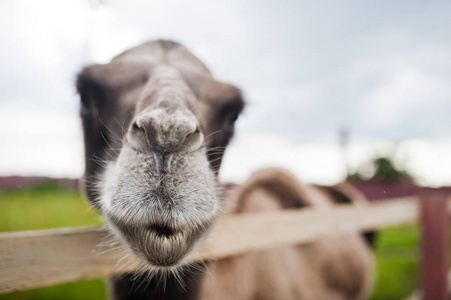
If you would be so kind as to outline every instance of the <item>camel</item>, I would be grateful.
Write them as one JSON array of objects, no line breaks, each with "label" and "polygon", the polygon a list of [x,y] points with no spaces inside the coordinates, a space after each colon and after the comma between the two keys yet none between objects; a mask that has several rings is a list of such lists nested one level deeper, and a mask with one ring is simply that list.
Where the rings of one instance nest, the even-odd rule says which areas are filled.
[{"label": "camel", "polygon": [[[310,245],[282,247],[220,260],[193,264],[188,257],[200,246],[218,218],[231,213],[248,213],[266,210],[310,206],[320,209],[330,209],[343,199],[354,200],[339,188],[334,189],[300,184],[292,175],[282,170],[271,169],[258,172],[242,186],[235,188],[228,197],[220,197],[221,191],[217,176],[225,150],[234,133],[234,124],[245,105],[240,90],[233,85],[217,81],[206,66],[183,46],[171,41],[158,40],[145,43],[122,53],[106,64],[86,66],[78,75],[77,86],[81,101],[81,115],[85,145],[85,166],[84,189],[90,203],[103,217],[116,238],[137,257],[146,268],[141,274],[129,273],[109,278],[112,299],[364,299],[368,294],[372,279],[372,260],[371,251],[359,235],[348,234],[338,238],[327,237]],[[164,274],[164,286],[157,284],[160,277],[153,274]]]}]

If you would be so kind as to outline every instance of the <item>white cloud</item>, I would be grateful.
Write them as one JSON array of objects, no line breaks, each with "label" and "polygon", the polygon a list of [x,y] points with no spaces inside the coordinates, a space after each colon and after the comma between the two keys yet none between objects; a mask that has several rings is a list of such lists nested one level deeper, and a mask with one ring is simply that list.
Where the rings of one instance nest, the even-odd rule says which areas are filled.
[{"label": "white cloud", "polygon": [[[301,181],[322,184],[334,184],[344,180],[346,173],[345,165],[340,147],[334,143],[294,143],[284,138],[271,135],[246,135],[237,138],[230,146],[226,153],[220,175],[221,180],[228,182],[243,182],[256,170],[267,167],[280,167],[292,171]],[[379,156],[386,156],[393,157],[397,166],[404,168],[409,172],[423,185],[434,186],[451,185],[451,159],[449,155],[451,151],[451,139],[429,140],[413,140],[404,142],[398,145],[388,141],[369,139],[349,143],[346,152],[347,158],[351,171]]]},{"label": "white cloud", "polygon": [[0,175],[42,175],[58,177],[81,177],[84,168],[81,125],[77,115],[72,113],[65,113],[35,104],[30,104],[26,106],[14,104],[7,104],[0,111],[0,125],[3,129],[0,133]]},{"label": "white cloud", "polygon": [[438,186],[451,185],[451,139],[426,140],[413,140],[404,142],[400,144],[397,154],[398,159],[419,181],[419,183],[426,185]]},{"label": "white cloud", "polygon": [[261,85],[255,86],[247,86],[245,89],[247,97],[250,103],[258,103],[260,106],[271,105],[275,108],[277,107],[286,110],[288,105],[291,110],[307,110],[311,109],[317,105],[322,92],[322,86],[316,82],[305,82],[294,85],[281,85],[265,86]]},{"label": "white cloud", "polygon": [[362,114],[362,120],[374,127],[384,127],[389,128],[396,124],[400,119],[411,113],[420,111],[429,106],[441,105],[451,98],[451,82],[446,80],[410,67],[405,67],[386,75],[387,76],[383,83],[372,90],[362,99],[362,104],[361,108]]},{"label": "white cloud", "polygon": [[325,184],[329,184],[338,182],[343,178],[345,170],[340,157],[340,150],[337,145],[307,144],[297,145],[283,138],[271,135],[248,135],[237,138],[230,146],[226,153],[222,167],[220,176],[223,181],[242,182],[253,172],[264,167],[282,167],[292,172],[302,180],[306,182],[313,182]]},{"label": "white cloud", "polygon": [[33,61],[41,67],[56,66],[64,64],[65,54],[63,49],[73,47],[79,47],[85,40],[89,25],[86,21],[88,11],[87,2],[74,0],[61,2],[56,0],[44,0],[39,2],[33,1],[8,1],[2,4],[1,22],[4,24],[2,31],[8,32],[11,37],[16,37],[21,44],[19,45],[9,45],[24,49]]}]

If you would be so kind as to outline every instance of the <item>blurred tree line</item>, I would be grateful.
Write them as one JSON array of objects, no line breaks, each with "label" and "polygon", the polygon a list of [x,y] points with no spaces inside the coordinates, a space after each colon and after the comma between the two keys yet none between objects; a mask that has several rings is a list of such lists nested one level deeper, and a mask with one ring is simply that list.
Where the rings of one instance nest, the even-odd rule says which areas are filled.
[{"label": "blurred tree line", "polygon": [[384,182],[397,183],[402,182],[413,183],[414,177],[407,171],[403,169],[396,167],[391,157],[380,156],[375,158],[370,162],[370,166],[372,170],[372,173],[369,177],[363,169],[368,166],[361,166],[354,172],[347,175],[347,180],[354,181]]}]

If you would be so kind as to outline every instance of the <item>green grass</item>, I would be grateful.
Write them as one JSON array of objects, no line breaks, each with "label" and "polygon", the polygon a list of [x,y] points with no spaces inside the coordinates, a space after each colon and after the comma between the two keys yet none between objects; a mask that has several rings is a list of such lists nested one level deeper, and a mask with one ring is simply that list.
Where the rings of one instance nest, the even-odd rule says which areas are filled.
[{"label": "green grass", "polygon": [[62,300],[60,299],[69,300],[98,300],[107,299],[106,283],[104,279],[94,279],[92,280],[86,280],[78,282],[58,285],[50,287],[30,290],[21,292],[17,292],[1,295],[0,294],[0,299],[17,300]]},{"label": "green grass", "polygon": [[[89,205],[78,192],[65,190],[47,186],[37,188],[16,190],[9,192],[0,191],[0,231],[12,231],[46,229],[58,227],[64,227],[94,225],[103,224],[96,212],[90,209]],[[377,240],[375,253],[377,270],[375,286],[370,300],[380,300],[401,299],[410,295],[417,286],[419,253],[418,249],[419,239],[419,232],[416,226],[390,228],[381,230]],[[0,295],[0,300],[25,299],[106,299],[106,285],[104,279],[95,279],[20,292]]]},{"label": "green grass", "polygon": [[410,295],[418,287],[419,257],[419,246],[420,234],[417,226],[403,226],[405,227],[389,228],[381,230],[377,240],[375,253],[377,274],[373,293],[370,300],[380,300],[401,299]]},{"label": "green grass", "polygon": [[40,186],[42,187],[15,190],[17,191],[0,191],[0,231],[12,231],[31,230],[48,229],[58,227],[69,227],[89,225],[98,225],[103,223],[95,211],[91,209],[89,205],[78,192],[62,189],[52,186]]}]

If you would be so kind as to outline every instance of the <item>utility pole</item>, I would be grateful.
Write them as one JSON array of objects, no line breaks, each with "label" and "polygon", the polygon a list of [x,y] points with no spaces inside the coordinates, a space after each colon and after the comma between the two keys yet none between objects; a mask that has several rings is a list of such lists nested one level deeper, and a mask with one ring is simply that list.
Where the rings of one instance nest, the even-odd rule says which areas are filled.
[{"label": "utility pole", "polygon": [[348,158],[347,151],[349,140],[349,133],[346,127],[342,127],[339,131],[339,140],[341,153],[342,161],[346,175],[345,173],[345,181],[350,174],[350,170]]}]

